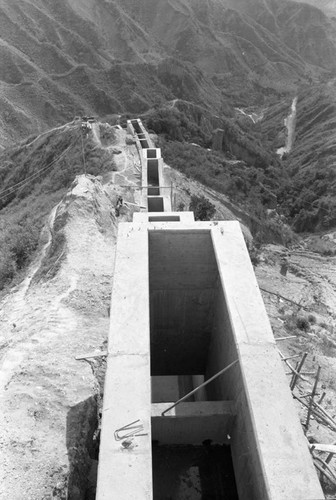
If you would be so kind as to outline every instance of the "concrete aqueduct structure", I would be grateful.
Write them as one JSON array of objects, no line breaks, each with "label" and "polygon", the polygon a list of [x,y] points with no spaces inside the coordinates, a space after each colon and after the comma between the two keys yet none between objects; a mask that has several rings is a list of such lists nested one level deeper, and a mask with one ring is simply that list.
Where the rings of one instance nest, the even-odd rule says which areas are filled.
[{"label": "concrete aqueduct structure", "polygon": [[[163,193],[160,186],[164,181],[160,150],[154,148],[140,120],[131,120],[127,129],[136,139],[142,165],[143,204],[149,211],[135,214],[133,222],[119,224],[116,261],[112,293],[111,316],[96,500],[226,499],[255,500],[320,500],[324,498],[293,401],[255,276],[238,222],[196,222],[191,212],[171,212],[169,190]],[[228,449],[230,457],[227,467],[234,470],[233,487],[226,485],[225,460],[210,458],[212,449],[221,454]],[[205,461],[196,462],[189,449],[195,449],[206,457]],[[200,389],[187,399],[171,408],[177,400],[201,385]],[[188,456],[193,460],[186,466]],[[205,494],[214,491],[212,498]]]}]

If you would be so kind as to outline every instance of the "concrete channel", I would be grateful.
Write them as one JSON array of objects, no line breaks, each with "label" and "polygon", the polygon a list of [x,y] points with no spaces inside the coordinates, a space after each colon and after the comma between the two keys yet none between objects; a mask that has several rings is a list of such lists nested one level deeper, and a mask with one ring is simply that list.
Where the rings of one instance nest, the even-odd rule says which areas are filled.
[{"label": "concrete channel", "polygon": [[[320,500],[324,498],[300,423],[239,224],[235,221],[195,222],[191,212],[165,212],[163,204],[156,205],[159,196],[148,196],[148,211],[134,215],[133,223],[119,223],[115,272],[112,291],[111,316],[96,500],[198,500]],[[132,134],[144,133],[142,123],[129,123]],[[157,158],[147,151],[144,160]]]}]

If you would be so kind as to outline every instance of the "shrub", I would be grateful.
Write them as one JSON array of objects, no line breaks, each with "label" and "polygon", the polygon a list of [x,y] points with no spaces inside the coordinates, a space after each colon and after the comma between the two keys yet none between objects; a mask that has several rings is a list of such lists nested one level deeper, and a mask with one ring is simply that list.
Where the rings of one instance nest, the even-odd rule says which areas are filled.
[{"label": "shrub", "polygon": [[308,331],[310,327],[310,324],[307,318],[303,316],[298,316],[296,320],[296,324],[297,328],[298,328],[303,331]]},{"label": "shrub", "polygon": [[192,195],[190,204],[188,209],[194,212],[195,220],[199,220],[203,221],[207,220],[211,220],[215,213],[216,209],[214,205],[207,199],[203,196]]},{"label": "shrub", "polygon": [[308,320],[310,324],[316,324],[316,316],[312,314],[309,314],[308,316]]}]

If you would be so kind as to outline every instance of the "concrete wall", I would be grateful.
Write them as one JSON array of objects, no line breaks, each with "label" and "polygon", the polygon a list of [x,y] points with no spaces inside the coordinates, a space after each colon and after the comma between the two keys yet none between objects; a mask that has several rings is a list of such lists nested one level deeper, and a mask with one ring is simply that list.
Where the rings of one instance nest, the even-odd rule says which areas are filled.
[{"label": "concrete wall", "polygon": [[184,402],[168,412],[166,416],[162,416],[162,412],[169,408],[169,404],[160,403],[156,404],[152,404],[152,439],[157,441],[161,444],[169,444],[173,445],[180,444],[184,445],[189,444],[201,446],[205,440],[211,440],[213,444],[229,444],[228,435],[231,434],[235,418],[235,407],[233,402],[225,401],[209,402]]},{"label": "concrete wall", "polygon": [[189,224],[194,222],[194,212],[180,212],[158,213],[153,213],[149,214],[144,212],[140,213],[134,213],[133,218],[134,222],[139,223],[143,223],[148,225],[148,222],[180,222]]},{"label": "concrete wall", "polygon": [[232,369],[215,382],[208,386],[208,397],[215,400],[230,399],[235,400],[237,413],[231,444],[237,485],[240,500],[322,500],[324,497],[316,474],[283,368],[262,299],[238,223],[231,222],[225,224],[222,234],[212,230],[212,236],[221,282],[215,304],[214,324],[208,358],[206,376],[210,377],[235,359],[239,359],[239,365],[235,365]]},{"label": "concrete wall", "polygon": [[[216,434],[221,441],[229,433],[237,485],[240,500],[320,500],[324,499],[288,385],[239,225],[235,222],[146,222],[139,215],[138,222],[120,224],[112,295],[111,318],[99,464],[97,500],[152,500],[151,431],[155,432],[155,439],[190,441]],[[151,405],[150,375],[166,377],[173,376],[187,385],[194,386],[202,375],[208,378],[236,359],[240,362],[208,386],[205,396],[209,401],[193,401],[174,410],[165,418],[159,414],[169,403],[162,403],[160,407]],[[139,419],[143,435],[134,438],[126,449],[116,438],[115,431]],[[234,403],[236,416],[217,406]]]},{"label": "concrete wall", "polygon": [[[119,224],[115,268],[113,282],[111,308],[111,320],[109,336],[107,366],[105,383],[101,441],[99,459],[97,490],[96,500],[152,500],[151,420],[150,357],[148,267],[148,237],[146,231],[133,232],[132,224]],[[117,430],[137,420],[137,424],[142,426],[137,433],[143,435],[117,440],[115,434]],[[121,437],[133,431],[126,428],[120,432]],[[124,447],[122,443],[131,438],[129,446]]]},{"label": "concrete wall", "polygon": [[143,153],[145,159],[152,159],[157,158],[157,159],[161,158],[161,149],[159,148],[151,148],[144,150]]},{"label": "concrete wall", "polygon": [[217,266],[211,240],[210,231],[200,231],[196,232],[188,231],[171,231],[167,230],[163,232],[155,231],[149,233],[149,275],[150,297],[151,351],[151,363],[152,375],[196,375],[205,373],[206,358],[212,327],[212,304],[219,278]]}]

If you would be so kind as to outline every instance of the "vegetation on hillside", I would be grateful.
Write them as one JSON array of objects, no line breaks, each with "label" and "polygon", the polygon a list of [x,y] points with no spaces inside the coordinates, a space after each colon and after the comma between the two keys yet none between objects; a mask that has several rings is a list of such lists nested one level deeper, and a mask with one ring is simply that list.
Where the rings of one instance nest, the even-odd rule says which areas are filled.
[{"label": "vegetation on hillside", "polygon": [[143,121],[147,129],[164,136],[167,140],[184,142],[182,141],[194,142],[203,146],[208,146],[211,142],[211,134],[207,134],[195,121],[191,119],[183,112],[176,107],[164,107],[162,108],[155,109],[143,115]]},{"label": "vegetation on hillside", "polygon": [[277,169],[273,167],[262,169],[253,166],[249,166],[244,162],[230,159],[222,152],[212,151],[193,144],[182,143],[177,141],[167,141],[161,137],[160,142],[163,156],[168,164],[186,175],[215,190],[228,196],[234,204],[239,205],[246,213],[246,222],[255,237],[257,243],[271,243],[278,242],[286,245],[293,241],[294,235],[287,225],[282,220],[268,215],[268,209],[276,204],[278,188],[280,184],[288,182],[281,168]]},{"label": "vegetation on hillside", "polygon": [[[291,96],[274,103],[269,103],[263,120],[255,125],[245,117],[239,116],[237,121],[230,116],[212,117],[206,110],[202,113],[197,106],[178,101],[174,107],[155,109],[145,115],[144,120],[148,128],[159,134],[164,157],[167,163],[208,186],[227,195],[235,202],[242,203],[256,218],[264,218],[265,208],[275,208],[291,225],[295,231],[299,232],[329,229],[336,226],[336,148],[335,143],[336,115],[334,101],[336,93],[335,85],[330,84],[324,87],[308,86],[299,92],[297,125],[293,150],[280,161],[275,153],[278,148],[284,145],[287,133],[284,124],[284,119],[290,112]],[[220,151],[208,150],[213,145],[218,148],[217,139],[210,136],[213,128],[218,128]]]},{"label": "vegetation on hillside", "polygon": [[215,206],[209,200],[203,196],[191,195],[191,201],[189,205],[189,210],[194,212],[194,216],[196,221],[200,220],[201,221],[207,221],[212,219],[215,214],[216,210]]},{"label": "vegetation on hillside", "polygon": [[82,132],[78,126],[67,129],[52,131],[39,137],[29,137],[25,142],[7,149],[0,153],[0,183],[1,187],[0,196],[0,290],[13,281],[30,262],[39,243],[40,233],[52,208],[60,201],[73,181],[76,175],[84,173],[82,143],[84,147],[86,174],[99,175],[108,170],[113,170],[110,156],[105,150],[98,147],[91,137],[81,137]]},{"label": "vegetation on hillside", "polygon": [[[324,230],[336,226],[336,148],[335,141],[336,119],[336,108],[335,104],[336,89],[335,82],[331,82],[327,85],[307,86],[301,89],[298,94],[297,115],[294,146],[291,152],[282,159],[283,168],[287,175],[287,182],[280,184],[278,191],[278,200],[282,211],[298,232]],[[285,137],[281,129],[285,112],[283,102],[271,108],[266,114],[261,126],[264,146],[274,149],[284,145]],[[291,104],[287,103],[287,115]],[[280,138],[282,134],[282,142],[278,142]]]}]

